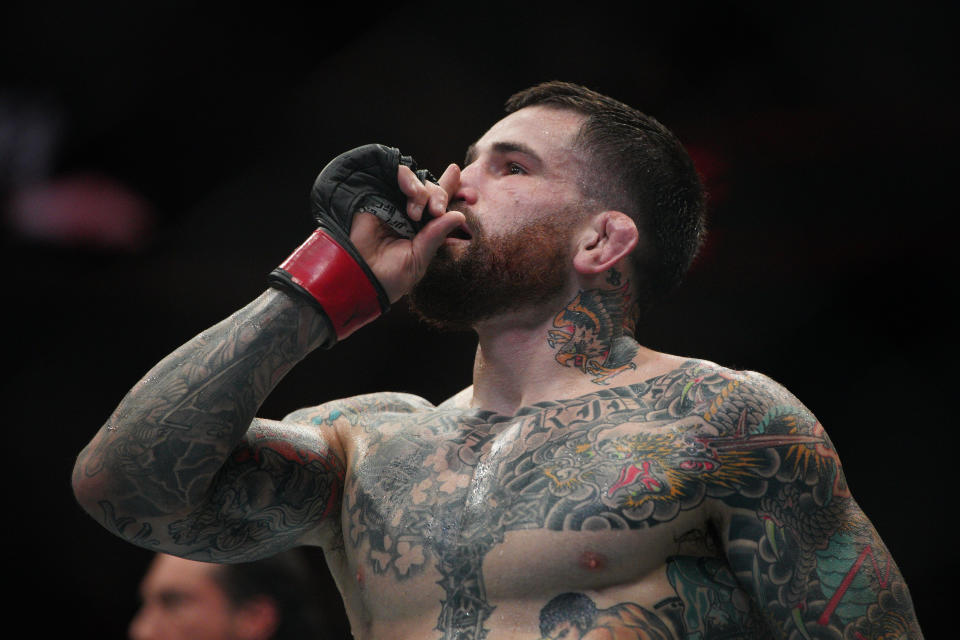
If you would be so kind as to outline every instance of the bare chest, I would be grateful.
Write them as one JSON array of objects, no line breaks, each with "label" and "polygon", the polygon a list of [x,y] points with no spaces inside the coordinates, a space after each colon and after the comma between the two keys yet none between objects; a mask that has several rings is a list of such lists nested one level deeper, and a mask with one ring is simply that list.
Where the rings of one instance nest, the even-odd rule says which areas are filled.
[{"label": "bare chest", "polygon": [[410,410],[357,412],[337,428],[349,463],[341,512],[343,539],[341,583],[347,585],[348,608],[377,628],[394,633],[406,624],[418,627],[407,636],[455,638],[532,637],[557,598],[590,599],[598,608],[653,628],[657,611],[673,610],[688,575],[692,585],[710,584],[725,593],[737,590],[710,524],[714,497],[756,495],[772,462],[763,452],[770,437],[753,435],[748,428],[755,403],[732,393],[740,381],[723,374],[691,368],[641,384],[530,407],[513,416],[431,407],[425,403],[409,403]]},{"label": "bare chest", "polygon": [[356,441],[344,496],[343,525],[346,544],[358,564],[377,575],[403,581],[427,572],[442,579],[469,573],[485,575],[485,586],[522,585],[533,576],[537,584],[556,584],[545,573],[592,588],[634,580],[663,563],[676,549],[676,539],[704,522],[702,475],[714,469],[711,453],[687,431],[676,429],[677,416],[664,420],[635,399],[610,397],[541,407],[511,418],[474,413],[440,411],[385,418]]}]

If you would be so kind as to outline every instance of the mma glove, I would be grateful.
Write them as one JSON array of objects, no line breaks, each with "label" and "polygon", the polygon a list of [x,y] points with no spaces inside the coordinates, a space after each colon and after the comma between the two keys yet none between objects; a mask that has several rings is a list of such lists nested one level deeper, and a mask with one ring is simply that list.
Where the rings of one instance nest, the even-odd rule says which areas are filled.
[{"label": "mma glove", "polygon": [[378,144],[368,144],[343,153],[330,162],[319,174],[312,188],[310,199],[312,215],[318,226],[311,236],[267,277],[270,285],[305,299],[318,309],[331,327],[330,337],[323,346],[329,348],[389,309],[389,299],[384,289],[349,238],[354,216],[360,210],[376,215],[401,237],[412,238],[429,220],[426,210],[419,222],[406,216],[406,198],[396,181],[400,164],[410,167],[421,181],[438,182],[427,170],[418,170],[412,157],[402,155],[398,149]]}]

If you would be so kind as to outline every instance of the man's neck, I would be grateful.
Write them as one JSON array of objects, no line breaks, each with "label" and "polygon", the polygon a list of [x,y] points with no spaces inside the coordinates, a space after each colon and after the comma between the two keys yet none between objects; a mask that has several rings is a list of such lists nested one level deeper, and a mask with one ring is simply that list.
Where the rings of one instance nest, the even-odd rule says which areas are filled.
[{"label": "man's neck", "polygon": [[624,286],[608,286],[579,290],[553,309],[528,310],[505,314],[477,325],[479,344],[475,361],[471,406],[512,416],[519,408],[543,401],[570,398],[613,386],[632,383],[646,378],[655,370],[673,368],[674,361],[637,343],[632,335],[633,311],[628,291]]}]

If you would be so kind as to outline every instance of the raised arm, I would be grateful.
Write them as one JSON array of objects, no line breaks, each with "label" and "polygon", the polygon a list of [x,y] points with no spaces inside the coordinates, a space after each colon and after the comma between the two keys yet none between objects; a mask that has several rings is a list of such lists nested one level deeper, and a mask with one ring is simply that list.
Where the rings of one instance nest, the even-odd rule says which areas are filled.
[{"label": "raised arm", "polygon": [[725,449],[728,456],[761,477],[747,492],[741,491],[723,499],[719,526],[727,557],[739,581],[752,598],[756,607],[785,638],[844,638],[852,640],[883,638],[922,639],[907,585],[897,565],[875,529],[851,495],[838,455],[822,426],[804,406],[780,386],[761,376],[753,375],[731,395],[747,402],[730,402],[731,406],[752,406],[742,411],[733,431],[718,439],[716,445]]},{"label": "raised arm", "polygon": [[[309,495],[262,498],[280,479],[278,473],[294,473],[297,465],[301,471],[328,477],[326,491],[332,499],[337,493],[343,464],[338,445],[328,442],[329,433],[309,432],[291,425],[254,419],[259,406],[287,371],[330,336],[328,326],[311,306],[273,289],[228,318],[194,338],[158,363],[128,394],[78,458],[74,473],[74,490],[80,504],[109,530],[139,545],[180,555],[209,554],[212,558],[235,554],[231,559],[247,559],[247,545],[236,546],[246,535],[234,530],[235,541],[210,541],[209,530],[219,518],[230,518],[235,528],[238,520],[256,521],[258,508],[275,508],[280,513],[307,510],[314,521],[301,521],[291,530],[287,518],[275,518],[289,530],[271,529],[274,535],[297,536],[326,514],[318,512]],[[266,473],[251,473],[253,464]]]},{"label": "raised arm", "polygon": [[[256,411],[286,373],[317,346],[333,346],[411,288],[446,235],[463,220],[460,213],[445,213],[447,194],[458,185],[459,175],[455,167],[446,172],[438,185],[420,183],[410,168],[394,164],[395,186],[410,201],[409,218],[421,220],[425,205],[435,217],[411,238],[402,237],[370,215],[342,215],[317,199],[330,194],[314,189],[313,197],[319,229],[271,275],[275,286],[235,314],[189,341],[157,364],[128,394],[77,459],[73,479],[74,492],[81,505],[109,530],[138,545],[178,555],[218,561],[243,561],[271,554],[295,544],[322,542],[324,520],[338,512],[344,465],[342,449],[333,429],[257,419]],[[318,186],[330,167],[343,168],[334,161],[318,178]],[[339,189],[339,183],[327,179],[328,190]]]}]

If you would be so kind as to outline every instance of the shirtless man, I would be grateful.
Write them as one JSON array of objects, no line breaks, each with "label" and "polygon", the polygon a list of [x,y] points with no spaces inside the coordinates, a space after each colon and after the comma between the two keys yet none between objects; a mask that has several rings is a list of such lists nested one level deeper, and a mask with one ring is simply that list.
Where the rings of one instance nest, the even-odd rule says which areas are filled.
[{"label": "shirtless man", "polygon": [[[306,286],[271,288],[246,307],[173,352],[137,383],[78,458],[73,486],[79,502],[110,531],[138,545],[212,563],[252,560],[298,545],[321,545],[341,591],[355,637],[400,639],[675,638],[921,638],[907,586],[887,549],[849,492],[837,454],[818,420],[791,394],[764,375],[651,351],[632,337],[639,312],[680,279],[702,241],[703,194],[691,162],[675,138],[658,123],[628,107],[575,85],[548,83],[520,93],[508,102],[508,114],[471,146],[463,170],[452,164],[434,185],[400,165],[396,175],[411,220],[431,220],[411,239],[399,236],[371,215],[356,214],[348,235],[391,303],[407,293],[423,317],[443,327],[475,329],[479,339],[472,386],[437,406],[403,392],[363,395],[296,411],[280,421],[256,418],[257,409],[286,372],[314,349],[344,339],[378,309],[357,320],[355,301],[341,314],[342,299],[373,294],[341,285],[359,273],[352,259],[321,233],[283,263]],[[337,269],[354,274],[337,281],[324,274]]]}]

